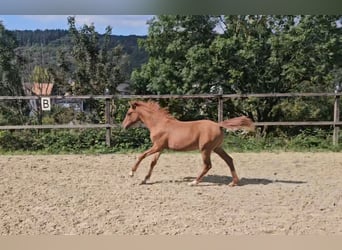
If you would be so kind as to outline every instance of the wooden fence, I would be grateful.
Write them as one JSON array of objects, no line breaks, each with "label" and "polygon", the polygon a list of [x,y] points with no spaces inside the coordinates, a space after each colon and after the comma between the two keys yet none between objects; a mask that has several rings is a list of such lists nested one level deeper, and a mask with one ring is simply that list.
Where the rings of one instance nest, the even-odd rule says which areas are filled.
[{"label": "wooden fence", "polygon": [[[111,133],[111,128],[119,126],[112,123],[110,118],[111,102],[120,99],[199,99],[217,99],[218,122],[223,120],[223,102],[228,99],[245,98],[275,98],[298,97],[334,97],[334,116],[332,121],[294,121],[288,122],[284,121],[280,122],[255,122],[255,126],[333,126],[334,129],[333,134],[333,144],[338,145],[339,128],[342,124],[340,120],[340,97],[342,93],[338,92],[334,93],[275,93],[253,94],[208,94],[186,95],[95,95],[73,96],[49,96],[50,99],[79,100],[93,99],[96,100],[105,100],[105,124],[81,124],[73,125],[69,124],[55,125],[12,125],[0,126],[0,130],[33,129],[77,129],[100,128],[106,129],[106,144],[110,147]],[[0,101],[9,100],[40,100],[41,97],[37,96],[0,96]]]}]

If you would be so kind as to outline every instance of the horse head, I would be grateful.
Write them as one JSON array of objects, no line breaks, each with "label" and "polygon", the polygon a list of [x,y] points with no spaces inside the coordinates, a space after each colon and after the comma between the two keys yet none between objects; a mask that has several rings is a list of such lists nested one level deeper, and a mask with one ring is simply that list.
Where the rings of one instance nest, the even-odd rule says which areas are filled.
[{"label": "horse head", "polygon": [[127,112],[124,120],[122,124],[122,127],[125,129],[130,127],[138,122],[141,122],[140,117],[136,109],[139,104],[138,102],[130,102],[130,107]]}]

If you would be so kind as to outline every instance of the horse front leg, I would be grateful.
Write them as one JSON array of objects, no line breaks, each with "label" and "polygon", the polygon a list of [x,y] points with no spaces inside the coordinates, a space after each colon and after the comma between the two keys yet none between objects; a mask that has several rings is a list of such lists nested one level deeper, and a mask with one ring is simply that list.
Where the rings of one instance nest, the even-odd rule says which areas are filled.
[{"label": "horse front leg", "polygon": [[148,156],[160,151],[160,149],[157,145],[153,145],[152,148],[149,149],[143,153],[138,157],[138,159],[132,168],[130,173],[129,174],[132,178],[134,175],[134,174],[139,166],[139,165],[143,159],[147,157]]},{"label": "horse front leg", "polygon": [[159,158],[161,154],[161,151],[160,151],[156,153],[152,161],[151,160],[150,168],[148,173],[145,177],[145,179],[140,183],[142,184],[146,184],[148,180],[150,180],[151,175],[154,167],[156,165]]}]

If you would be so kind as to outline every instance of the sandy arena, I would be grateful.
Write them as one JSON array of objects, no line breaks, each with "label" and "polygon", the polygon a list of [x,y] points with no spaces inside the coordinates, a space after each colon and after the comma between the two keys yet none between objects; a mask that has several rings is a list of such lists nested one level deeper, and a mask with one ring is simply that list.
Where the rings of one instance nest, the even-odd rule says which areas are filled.
[{"label": "sandy arena", "polygon": [[234,153],[230,155],[234,158],[241,185],[233,188],[227,186],[231,179],[229,169],[217,155],[212,155],[213,167],[200,185],[193,187],[187,186],[201,170],[201,158],[199,153],[166,153],[161,156],[148,185],[138,185],[147,173],[151,157],[144,160],[133,179],[127,175],[138,154],[87,155],[7,156],[0,156],[0,235],[93,235],[97,234],[138,235],[196,235],[200,234],[237,235],[342,235],[342,153]]}]

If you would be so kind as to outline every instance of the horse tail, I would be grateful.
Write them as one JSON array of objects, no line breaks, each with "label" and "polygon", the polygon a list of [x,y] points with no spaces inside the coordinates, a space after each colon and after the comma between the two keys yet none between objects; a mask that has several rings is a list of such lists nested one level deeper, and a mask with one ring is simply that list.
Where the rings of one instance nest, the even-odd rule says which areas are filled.
[{"label": "horse tail", "polygon": [[253,131],[255,130],[255,126],[252,120],[249,118],[245,116],[241,116],[239,117],[231,118],[218,123],[219,126],[225,128],[229,130],[233,130],[233,131],[241,129],[247,131]]}]

